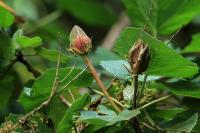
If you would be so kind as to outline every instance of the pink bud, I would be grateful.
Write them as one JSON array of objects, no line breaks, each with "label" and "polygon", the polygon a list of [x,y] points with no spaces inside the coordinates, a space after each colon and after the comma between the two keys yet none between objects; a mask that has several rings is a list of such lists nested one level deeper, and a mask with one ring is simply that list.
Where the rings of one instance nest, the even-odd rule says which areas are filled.
[{"label": "pink bud", "polygon": [[70,35],[70,48],[72,52],[78,55],[81,55],[85,54],[90,50],[92,46],[91,44],[91,40],[86,34],[80,27],[75,25],[72,29]]}]

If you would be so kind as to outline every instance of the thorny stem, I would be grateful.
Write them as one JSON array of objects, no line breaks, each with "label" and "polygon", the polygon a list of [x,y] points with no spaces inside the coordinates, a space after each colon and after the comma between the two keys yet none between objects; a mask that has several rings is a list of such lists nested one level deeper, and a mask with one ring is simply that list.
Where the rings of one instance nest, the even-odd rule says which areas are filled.
[{"label": "thorny stem", "polygon": [[82,57],[84,61],[85,64],[89,66],[88,67],[94,78],[104,94],[110,103],[113,107],[118,113],[122,111],[121,110],[115,103],[112,99],[108,92],[107,92],[106,88],[103,83],[100,79],[97,73],[90,60],[88,56],[87,55],[83,55]]}]

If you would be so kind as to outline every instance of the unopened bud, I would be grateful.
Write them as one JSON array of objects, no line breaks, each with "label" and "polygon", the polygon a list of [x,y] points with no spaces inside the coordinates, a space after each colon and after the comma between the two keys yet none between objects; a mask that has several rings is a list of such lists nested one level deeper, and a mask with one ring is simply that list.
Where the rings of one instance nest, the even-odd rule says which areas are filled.
[{"label": "unopened bud", "polygon": [[70,35],[69,40],[70,38],[70,50],[74,53],[78,55],[81,55],[85,54],[90,50],[92,46],[91,44],[91,40],[86,34],[80,27],[75,25],[72,29]]},{"label": "unopened bud", "polygon": [[150,54],[149,47],[142,42],[142,40],[138,40],[133,46],[130,51],[129,54],[129,62],[131,66],[133,74],[138,74],[136,75],[143,73],[148,67],[150,59]]}]

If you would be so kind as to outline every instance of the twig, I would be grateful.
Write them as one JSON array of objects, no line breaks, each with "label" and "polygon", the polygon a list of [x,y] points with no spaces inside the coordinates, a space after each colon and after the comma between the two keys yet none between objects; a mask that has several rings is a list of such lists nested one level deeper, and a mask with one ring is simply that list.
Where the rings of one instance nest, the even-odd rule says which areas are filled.
[{"label": "twig", "polygon": [[169,40],[166,44],[167,45],[171,42],[174,37],[181,31],[182,27],[180,28],[171,36]]},{"label": "twig", "polygon": [[102,47],[108,49],[112,49],[116,40],[123,29],[125,27],[129,25],[130,25],[130,23],[129,18],[124,14],[126,13],[121,13],[121,14],[118,21],[112,26],[105,38],[102,43]]},{"label": "twig", "polygon": [[28,117],[33,115],[34,113],[38,111],[42,108],[48,105],[50,101],[55,94],[58,86],[58,79],[59,69],[60,59],[60,55],[59,53],[58,60],[56,70],[56,72],[53,84],[51,89],[51,93],[47,100],[42,103],[36,108],[34,109],[30,112],[21,118],[18,122],[18,123],[15,124],[15,128],[16,127],[20,124],[22,124],[26,121]]},{"label": "twig", "polygon": [[[117,100],[115,98],[111,97],[112,100],[121,107],[123,107],[121,108],[127,107],[121,103]],[[103,93],[97,90],[93,89],[92,91],[93,91],[98,94],[102,96],[105,96]]]},{"label": "twig", "polygon": [[156,130],[156,129],[147,124],[143,122],[139,122],[142,124],[146,127],[152,130]]},{"label": "twig", "polygon": [[87,69],[88,66],[87,66],[78,74],[70,81],[62,87],[62,88],[57,91],[57,93],[61,92],[62,91],[70,84],[80,76],[81,76],[83,72]]},{"label": "twig", "polygon": [[36,79],[38,77],[42,74],[34,68],[33,67],[29,62],[27,59],[26,61],[26,59],[22,53],[22,52],[23,51],[20,50],[16,51],[17,62],[18,61],[22,63],[22,64],[26,66],[27,70],[33,74]]},{"label": "twig", "polygon": [[172,96],[172,94],[165,96],[155,100],[151,102],[146,104],[139,108],[139,109],[143,109],[151,105],[166,99]]},{"label": "twig", "polygon": [[2,7],[13,14],[13,15],[17,16],[16,12],[10,7],[2,1],[0,1],[0,6]]},{"label": "twig", "polygon": [[73,66],[65,77],[60,81],[58,82],[62,82],[66,80],[68,76],[72,73],[75,67],[75,65],[73,65]]},{"label": "twig", "polygon": [[23,18],[22,17],[17,15],[15,10],[12,9],[12,8],[2,1],[0,1],[0,6],[2,7],[14,15],[16,19],[16,22],[19,23],[24,22]]},{"label": "twig", "polygon": [[107,92],[106,88],[103,83],[100,79],[97,73],[90,60],[88,56],[87,55],[83,55],[82,57],[85,63],[88,67],[94,78],[104,94],[110,103],[117,112],[121,112],[121,110],[115,103],[112,99],[108,92]]},{"label": "twig", "polygon": [[153,2],[151,2],[151,7],[150,5],[148,16],[145,24],[143,28],[143,30],[146,30],[147,26],[149,22],[152,11],[153,7]]},{"label": "twig", "polygon": [[144,111],[144,113],[149,123],[158,130],[162,130],[153,120],[150,116],[146,110],[147,109],[143,109]]},{"label": "twig", "polygon": [[70,107],[72,104],[66,100],[64,96],[61,94],[59,97],[62,103],[67,106]]},{"label": "twig", "polygon": [[73,94],[70,89],[67,89],[73,101],[74,103],[75,101],[75,99]]}]

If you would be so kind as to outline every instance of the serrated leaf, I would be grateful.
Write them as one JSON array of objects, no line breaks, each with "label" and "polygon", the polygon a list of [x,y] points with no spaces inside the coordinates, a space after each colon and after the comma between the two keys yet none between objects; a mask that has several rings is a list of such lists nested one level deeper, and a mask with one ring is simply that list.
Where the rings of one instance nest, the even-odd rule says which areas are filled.
[{"label": "serrated leaf", "polygon": [[196,63],[191,62],[183,57],[172,49],[167,46],[162,42],[156,39],[145,32],[142,29],[130,27],[131,28],[125,28],[125,29],[121,34],[115,45],[115,51],[121,55],[123,57],[124,57],[128,54],[129,50],[138,39],[141,39],[145,44],[149,46],[151,56],[150,63],[147,70],[149,75],[160,76],[185,78],[187,77],[191,77],[195,74],[198,73],[198,68]]},{"label": "serrated leaf", "polygon": [[2,7],[0,5],[0,27],[7,27],[13,24],[14,20],[14,16],[8,11]]},{"label": "serrated leaf", "polygon": [[73,121],[73,116],[76,112],[77,114],[77,111],[81,111],[90,101],[91,99],[89,95],[87,94],[84,95],[76,100],[68,110],[66,111],[64,116],[62,120],[60,121],[56,132],[59,133],[70,133],[72,132],[71,128],[72,128],[74,124]]},{"label": "serrated leaf", "polygon": [[[26,111],[31,110],[40,104],[48,98],[51,92],[51,90],[55,76],[55,73],[56,69],[50,69],[48,70],[47,70],[34,82],[30,96],[29,96],[24,93],[22,93],[19,99],[19,102],[22,104]],[[71,88],[77,88],[86,87],[92,84],[93,82],[93,80],[92,75],[85,71],[77,79],[72,82],[71,83],[66,89]],[[59,88],[60,88],[67,83],[73,79],[78,74],[81,72],[81,69],[77,69],[75,68],[67,78],[61,83],[60,82]],[[72,68],[60,68],[59,71],[59,78],[62,79],[68,74],[71,69]],[[82,82],[83,81],[85,82]]]}]

